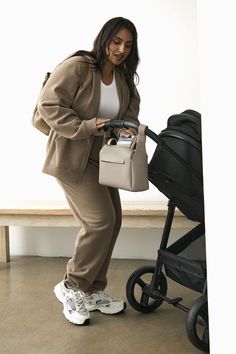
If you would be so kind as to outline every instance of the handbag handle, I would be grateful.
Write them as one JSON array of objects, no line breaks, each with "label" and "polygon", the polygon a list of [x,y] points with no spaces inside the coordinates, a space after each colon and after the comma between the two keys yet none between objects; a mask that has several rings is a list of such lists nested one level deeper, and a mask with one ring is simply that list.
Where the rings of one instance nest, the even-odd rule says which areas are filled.
[{"label": "handbag handle", "polygon": [[111,138],[107,141],[107,145],[117,145],[117,140],[115,138]]},{"label": "handbag handle", "polygon": [[138,129],[137,140],[140,142],[144,142],[145,144],[146,140],[146,135],[145,133],[147,126],[146,126],[142,124],[141,123],[138,127]]},{"label": "handbag handle", "polygon": [[[140,146],[144,144],[145,144],[146,140],[145,129],[146,131],[147,126],[140,124],[138,127],[138,133],[134,138],[130,146],[130,148],[135,149],[133,148],[139,149],[139,145]],[[107,145],[117,145],[117,140],[115,138],[111,138],[107,141]]]}]

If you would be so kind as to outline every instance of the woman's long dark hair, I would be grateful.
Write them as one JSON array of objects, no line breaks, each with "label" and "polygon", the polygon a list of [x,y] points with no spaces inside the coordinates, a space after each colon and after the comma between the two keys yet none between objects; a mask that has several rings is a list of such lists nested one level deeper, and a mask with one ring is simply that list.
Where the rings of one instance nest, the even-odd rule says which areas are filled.
[{"label": "woman's long dark hair", "polygon": [[133,40],[132,44],[131,51],[125,61],[118,66],[117,69],[123,72],[126,78],[129,89],[132,97],[134,90],[135,84],[137,84],[139,80],[138,74],[136,72],[139,61],[138,49],[137,40],[137,32],[135,27],[133,23],[129,20],[125,18],[121,17],[115,17],[106,22],[98,34],[94,42],[92,51],[79,50],[70,56],[82,56],[86,55],[91,56],[94,60],[95,66],[97,70],[102,71],[103,68],[107,60],[107,56],[106,49],[108,44],[110,44],[113,38],[121,29],[126,28],[132,34]]}]

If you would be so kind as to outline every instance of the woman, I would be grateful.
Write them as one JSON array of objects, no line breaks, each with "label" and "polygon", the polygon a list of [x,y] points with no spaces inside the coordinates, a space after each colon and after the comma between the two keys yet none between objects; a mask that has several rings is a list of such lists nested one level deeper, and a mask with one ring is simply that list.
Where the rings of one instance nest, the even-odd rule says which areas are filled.
[{"label": "woman", "polygon": [[[139,61],[137,43],[137,33],[134,24],[126,18],[118,17],[110,20],[104,25],[95,40],[92,51],[78,51],[58,66],[51,75],[42,92],[38,108],[40,113],[51,129],[47,146],[47,154],[44,166],[43,172],[56,177],[64,192],[74,216],[79,220],[82,225],[76,240],[74,256],[69,260],[64,280],[55,286],[54,292],[58,300],[63,303],[63,312],[67,320],[78,325],[88,324],[90,320],[89,311],[99,310],[103,313],[110,314],[121,312],[125,307],[124,301],[112,297],[104,292],[107,282],[106,276],[113,249],[121,226],[121,207],[119,193],[117,189],[99,185],[98,180],[98,172],[99,152],[103,144],[105,134],[102,129],[107,121],[111,119],[123,119],[137,123],[140,99],[134,83],[137,77],[136,70]],[[128,137],[137,133],[129,129],[123,129],[114,133],[118,135]]]}]

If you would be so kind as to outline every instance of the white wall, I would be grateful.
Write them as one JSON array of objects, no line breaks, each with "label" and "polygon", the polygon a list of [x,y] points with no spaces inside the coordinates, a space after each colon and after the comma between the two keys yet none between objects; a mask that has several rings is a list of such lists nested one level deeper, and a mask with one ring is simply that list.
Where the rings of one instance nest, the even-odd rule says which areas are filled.
[{"label": "white wall", "polygon": [[[141,80],[139,87],[142,99],[140,120],[158,133],[165,126],[168,116],[187,108],[199,109],[203,115],[204,184],[205,190],[208,269],[211,346],[211,354],[235,354],[234,331],[234,320],[236,316],[234,303],[235,285],[234,279],[235,261],[235,211],[230,202],[235,200],[235,139],[233,125],[235,118],[235,64],[236,60],[234,51],[235,35],[234,1],[210,0],[198,1],[198,34],[196,19],[196,0],[159,0],[142,2],[121,0],[113,7],[108,0],[91,3],[70,0],[10,1],[1,4],[1,64],[0,68],[1,82],[1,125],[0,154],[1,168],[0,199],[32,199],[37,198],[59,199],[63,198],[62,192],[52,178],[40,173],[44,157],[45,138],[33,129],[30,124],[33,107],[45,72],[52,69],[58,62],[77,49],[83,48],[90,49],[92,41],[103,23],[111,17],[119,15],[126,16],[135,22],[139,33],[139,42],[141,61],[139,72]],[[40,249],[38,233],[47,230],[49,237],[55,238],[49,248],[53,249],[57,242],[57,229],[17,229],[12,230],[12,251],[28,254],[33,249],[35,253]],[[122,199],[163,199],[162,194],[152,187],[148,193],[122,193]],[[197,33],[199,38],[200,50],[200,76],[198,70]],[[68,245],[66,234],[62,233],[62,245]],[[199,77],[201,77],[201,106],[199,92]],[[152,150],[154,146],[148,141],[148,149]],[[72,242],[74,236],[70,234],[68,241]],[[133,243],[128,243],[131,254]],[[36,240],[30,239],[33,231]]]},{"label": "white wall", "polygon": [[[150,0],[143,2],[121,0],[114,6],[107,0],[89,2],[74,0],[40,0],[36,1],[24,0],[18,1],[10,0],[1,4],[1,62],[1,124],[0,155],[1,167],[0,199],[63,199],[63,193],[53,178],[40,173],[45,156],[45,147],[47,138],[37,131],[31,125],[31,116],[45,73],[51,70],[62,60],[77,49],[91,49],[93,41],[104,22],[112,17],[121,16],[130,18],[136,25],[139,35],[139,45],[141,62],[138,71],[140,78],[139,90],[142,98],[140,121],[148,126],[157,133],[165,128],[167,119],[170,115],[188,108],[199,110],[199,89],[197,61],[196,20],[195,0]],[[157,189],[151,186],[149,191],[137,193],[122,192],[122,199],[133,200],[141,199],[146,200],[166,199]],[[150,157],[155,146],[149,139],[147,144]]]},{"label": "white wall", "polygon": [[236,353],[235,344],[235,325],[236,311],[234,300],[236,292],[235,277],[235,251],[236,247],[235,236],[235,183],[236,179],[235,158],[235,107],[236,97],[235,93],[236,71],[235,65],[236,61],[235,40],[236,27],[235,18],[235,1],[227,0],[223,1],[215,0],[198,1],[198,18],[200,57],[201,105],[203,130],[203,148],[205,199],[206,231],[208,282],[209,315],[210,320],[211,354],[232,354]]},{"label": "white wall", "polygon": [[[75,228],[53,228],[27,227],[23,228],[15,227],[10,227],[10,235],[11,233],[10,241],[11,255],[32,255],[56,257],[64,256],[69,258],[74,252],[74,245],[76,236],[79,231]],[[112,258],[129,259],[143,259],[156,260],[157,255],[163,230],[161,229],[121,229],[115,248],[113,252]],[[181,229],[177,230],[173,230],[170,236],[170,241],[171,243],[179,238],[189,230]]]},{"label": "white wall", "polygon": [[[93,41],[104,22],[115,16],[129,17],[136,25],[139,36],[139,48],[141,61],[138,72],[140,77],[139,91],[142,99],[140,117],[141,122],[147,125],[157,133],[166,127],[167,117],[188,108],[199,110],[199,79],[197,63],[197,40],[196,5],[195,0],[170,0],[148,1],[148,5],[142,2],[120,0],[118,10],[107,0],[93,2],[90,6],[77,0],[59,1],[61,0],[19,1],[10,0],[1,8],[3,39],[2,50],[1,81],[3,82],[1,96],[2,100],[0,153],[1,168],[0,199],[63,199],[64,195],[54,178],[40,172],[45,156],[46,137],[31,126],[31,116],[45,72],[52,70],[59,62],[77,49],[91,49]],[[26,243],[23,238],[28,232],[26,228],[12,228],[11,233],[11,254],[48,254],[47,244],[40,242],[34,237]],[[121,191],[122,200],[163,200],[167,199],[151,184],[148,192],[133,193]],[[150,158],[156,146],[149,138],[146,144]],[[49,239],[55,230],[43,229],[38,231],[31,229],[32,233],[43,232]],[[64,250],[68,241],[68,230],[64,230],[63,235]],[[130,257],[135,256],[136,252],[131,248],[129,252]],[[140,244],[141,251],[145,244]],[[61,255],[67,255],[63,250]],[[115,254],[119,257],[120,251]]]}]

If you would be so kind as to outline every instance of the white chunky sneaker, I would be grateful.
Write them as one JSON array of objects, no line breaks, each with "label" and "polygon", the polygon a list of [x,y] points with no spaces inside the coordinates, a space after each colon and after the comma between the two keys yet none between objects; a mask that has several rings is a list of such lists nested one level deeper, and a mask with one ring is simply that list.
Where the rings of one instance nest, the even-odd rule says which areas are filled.
[{"label": "white chunky sneaker", "polygon": [[54,287],[54,293],[59,301],[63,303],[63,313],[66,319],[74,324],[79,325],[86,325],[90,323],[90,316],[85,306],[84,301],[84,297],[85,295],[83,291],[72,289],[67,288],[64,283],[63,281],[59,283]]},{"label": "white chunky sneaker", "polygon": [[85,302],[85,306],[88,311],[93,311],[98,310],[105,314],[116,314],[122,311],[126,308],[126,303],[122,300],[114,298],[104,292],[100,290],[95,292],[90,295],[85,295],[84,302]]}]

